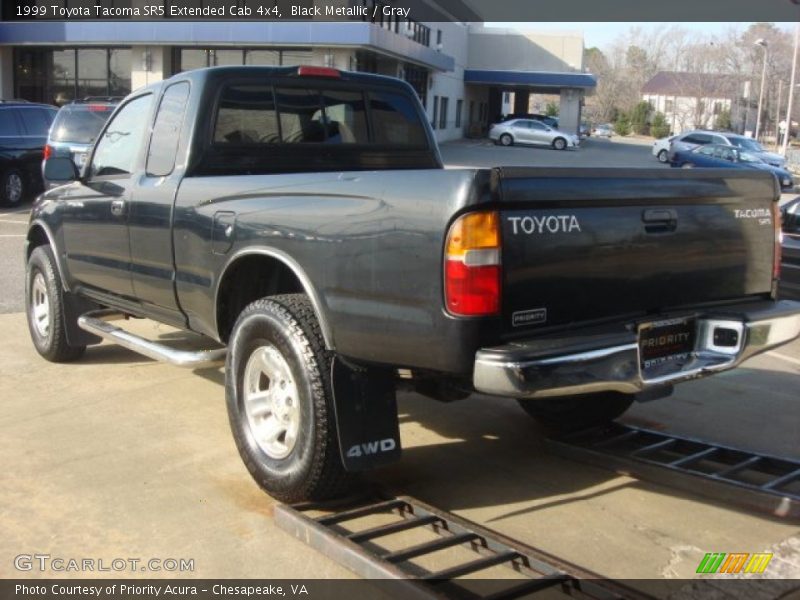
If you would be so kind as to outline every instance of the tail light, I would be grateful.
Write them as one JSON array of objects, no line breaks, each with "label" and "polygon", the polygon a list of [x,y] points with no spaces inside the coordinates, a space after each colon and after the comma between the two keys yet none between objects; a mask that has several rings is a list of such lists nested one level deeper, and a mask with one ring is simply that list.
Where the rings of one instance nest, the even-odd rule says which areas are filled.
[{"label": "tail light", "polygon": [[446,242],[444,271],[446,308],[451,314],[459,316],[482,316],[495,315],[500,312],[501,292],[501,266],[499,216],[497,212],[477,212],[464,215],[456,220],[450,228]]},{"label": "tail light", "polygon": [[773,202],[772,207],[772,218],[775,234],[773,260],[773,280],[779,280],[781,272],[782,248],[782,216],[778,202]]},{"label": "tail light", "polygon": [[341,78],[341,72],[335,68],[311,66],[299,66],[297,70],[297,76],[313,76],[320,77]]},{"label": "tail light", "polygon": [[43,153],[43,157],[45,160],[49,159],[52,155],[53,154],[53,150],[52,146],[48,145],[47,144],[44,148]]}]

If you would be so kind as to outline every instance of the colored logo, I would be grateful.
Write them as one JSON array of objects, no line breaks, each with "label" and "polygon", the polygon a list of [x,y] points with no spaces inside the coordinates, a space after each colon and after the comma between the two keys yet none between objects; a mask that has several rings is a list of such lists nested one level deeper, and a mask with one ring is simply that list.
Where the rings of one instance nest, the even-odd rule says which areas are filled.
[{"label": "colored logo", "polygon": [[764,573],[773,556],[772,553],[706,553],[697,568],[696,573],[707,574],[711,574]]}]

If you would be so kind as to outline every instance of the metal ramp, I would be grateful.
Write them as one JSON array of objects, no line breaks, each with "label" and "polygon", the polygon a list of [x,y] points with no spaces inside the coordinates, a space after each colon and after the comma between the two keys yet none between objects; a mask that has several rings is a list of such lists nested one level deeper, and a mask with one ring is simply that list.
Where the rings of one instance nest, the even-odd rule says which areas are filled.
[{"label": "metal ramp", "polygon": [[800,519],[800,461],[747,451],[694,439],[616,423],[604,426],[545,440],[548,450],[562,457],[610,469],[632,476],[783,518]]},{"label": "metal ramp", "polygon": [[[545,598],[625,599],[636,600],[653,599],[649,595],[601,577],[544,552],[533,548],[450,513],[442,511],[410,497],[397,497],[374,501],[365,501],[337,512],[330,512],[330,505],[308,504],[276,507],[274,517],[278,526],[379,587],[384,580],[387,594],[404,598],[439,598],[509,600],[517,598]],[[438,555],[443,562],[438,566],[422,565],[418,560]],[[407,536],[411,532],[424,537],[414,542]],[[396,544],[389,543],[393,537],[407,535]]]}]

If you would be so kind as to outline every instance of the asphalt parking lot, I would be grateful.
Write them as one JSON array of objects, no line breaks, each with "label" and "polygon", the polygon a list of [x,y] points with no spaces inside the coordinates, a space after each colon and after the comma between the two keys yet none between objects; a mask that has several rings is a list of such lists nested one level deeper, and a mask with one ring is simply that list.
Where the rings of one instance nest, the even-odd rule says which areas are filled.
[{"label": "asphalt parking lot", "polygon": [[[40,359],[30,343],[23,313],[23,244],[27,209],[0,212],[0,394],[0,525],[0,577],[42,576],[41,572],[16,572],[12,559],[22,553],[44,553],[64,557],[194,558],[192,577],[347,578],[351,573],[276,528],[270,516],[275,503],[257,488],[241,463],[228,430],[221,370],[185,371],[162,365],[107,343],[93,348],[76,364],[56,365]],[[441,404],[407,392],[399,396],[404,459],[369,476],[385,486],[463,516],[604,575],[630,579],[691,578],[705,552],[775,552],[766,577],[786,578],[786,591],[800,575],[800,531],[797,523],[757,514],[549,454],[544,450],[542,433],[513,401],[477,396],[452,404]],[[623,421],[750,450],[800,459],[800,409],[797,404],[800,379],[800,341],[753,359],[738,370],[679,386],[671,399],[633,406]],[[503,148],[468,140],[441,148],[447,165],[636,166],[661,168],[647,145],[592,139],[574,153],[522,147]],[[171,329],[145,321],[134,326],[151,337],[175,337]],[[149,571],[130,576],[163,576]]]}]

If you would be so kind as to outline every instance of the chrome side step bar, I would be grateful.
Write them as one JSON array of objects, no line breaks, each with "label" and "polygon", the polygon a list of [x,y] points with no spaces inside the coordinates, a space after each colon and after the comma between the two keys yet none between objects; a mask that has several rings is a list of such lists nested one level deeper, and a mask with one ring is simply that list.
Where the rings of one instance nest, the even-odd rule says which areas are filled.
[{"label": "chrome side step bar", "polygon": [[108,321],[112,318],[122,316],[118,312],[111,310],[101,310],[87,313],[79,317],[78,324],[80,328],[128,349],[160,362],[165,362],[180,367],[195,369],[216,366],[224,362],[227,352],[227,348],[193,351],[179,350],[144,338],[124,330]]}]

